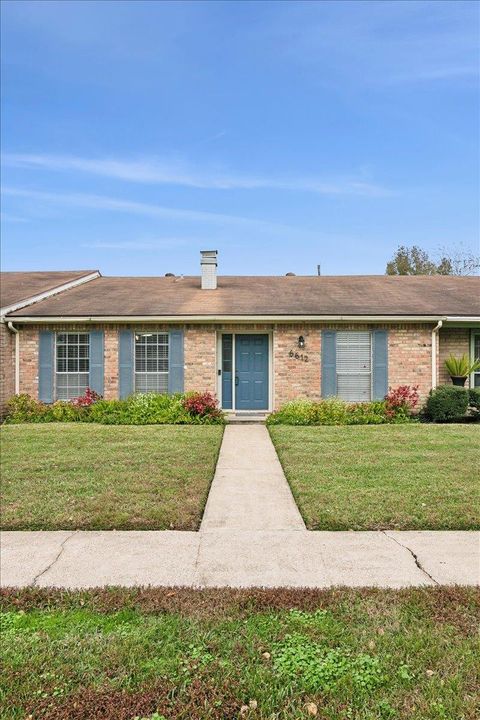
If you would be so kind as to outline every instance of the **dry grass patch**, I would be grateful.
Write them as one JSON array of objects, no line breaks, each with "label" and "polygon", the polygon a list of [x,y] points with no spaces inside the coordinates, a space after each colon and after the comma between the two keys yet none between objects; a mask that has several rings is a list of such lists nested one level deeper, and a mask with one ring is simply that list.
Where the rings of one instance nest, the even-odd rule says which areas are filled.
[{"label": "dry grass patch", "polygon": [[322,720],[460,720],[472,720],[477,717],[479,697],[477,622],[480,609],[480,594],[476,588],[411,588],[398,591],[374,589],[292,590],[264,590],[112,589],[72,592],[33,588],[2,591],[1,600],[4,621],[1,651],[4,718],[19,720],[31,715],[34,720],[131,720],[135,717],[173,720],[221,720],[243,717],[249,720],[299,720],[307,717],[307,703],[314,703]]}]

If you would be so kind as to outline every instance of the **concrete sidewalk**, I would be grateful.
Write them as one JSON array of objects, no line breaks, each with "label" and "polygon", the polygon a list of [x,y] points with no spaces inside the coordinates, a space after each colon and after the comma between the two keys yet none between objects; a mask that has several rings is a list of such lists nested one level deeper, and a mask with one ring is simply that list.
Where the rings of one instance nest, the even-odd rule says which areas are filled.
[{"label": "concrete sidewalk", "polygon": [[477,585],[480,580],[479,532],[341,532],[213,530],[200,532],[152,531],[3,532],[1,536],[2,585],[81,588],[110,585],[132,586],[137,585],[212,587],[329,587],[337,585],[390,587],[450,584]]},{"label": "concrete sidewalk", "polygon": [[0,542],[1,582],[3,586],[29,586],[81,588],[114,585],[132,586],[137,585],[212,587],[288,587],[375,586],[395,588],[406,586],[445,584],[477,585],[480,579],[480,532],[307,532],[294,500],[266,428],[260,425],[245,425],[226,428],[214,479],[199,532],[153,531],[108,531],[2,532]]},{"label": "concrete sidewalk", "polygon": [[200,529],[201,532],[216,530],[252,530],[265,531],[276,530],[305,531],[305,525],[294,499],[266,427],[262,425],[226,426],[215,473]]}]

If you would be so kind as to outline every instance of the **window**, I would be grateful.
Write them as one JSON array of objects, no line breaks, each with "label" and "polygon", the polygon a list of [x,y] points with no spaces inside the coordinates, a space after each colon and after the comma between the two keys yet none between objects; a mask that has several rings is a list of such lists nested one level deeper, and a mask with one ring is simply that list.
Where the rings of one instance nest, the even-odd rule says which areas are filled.
[{"label": "window", "polygon": [[[471,360],[472,362],[476,359],[480,358],[480,332],[472,333],[472,356]],[[471,380],[471,387],[480,388],[480,371],[475,371]]]},{"label": "window", "polygon": [[56,398],[60,400],[70,400],[84,394],[89,384],[90,344],[89,333],[56,333]]},{"label": "window", "polygon": [[168,333],[139,333],[135,335],[135,392],[151,392],[164,393],[168,392],[168,364],[169,350]]},{"label": "window", "polygon": [[337,383],[337,396],[347,401],[370,401],[372,394],[371,390],[372,382],[372,345],[370,332],[352,331],[339,331],[336,335],[336,361]]}]

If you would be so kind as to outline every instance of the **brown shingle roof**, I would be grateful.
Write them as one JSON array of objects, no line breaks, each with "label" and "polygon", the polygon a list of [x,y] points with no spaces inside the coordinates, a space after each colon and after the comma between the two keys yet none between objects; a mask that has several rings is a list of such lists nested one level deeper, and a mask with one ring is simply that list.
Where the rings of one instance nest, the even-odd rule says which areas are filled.
[{"label": "brown shingle roof", "polygon": [[0,307],[5,308],[27,300],[39,294],[56,289],[64,284],[96,272],[93,270],[84,270],[82,271],[58,271],[36,272],[2,272],[0,275]]},{"label": "brown shingle roof", "polygon": [[480,316],[480,277],[410,276],[395,277],[387,276],[297,276],[291,277],[219,276],[217,290],[201,290],[199,277],[100,277],[60,295],[42,301],[27,309],[14,312],[13,316],[57,317],[132,316],[208,316],[243,315],[254,316],[279,315],[359,315]]}]

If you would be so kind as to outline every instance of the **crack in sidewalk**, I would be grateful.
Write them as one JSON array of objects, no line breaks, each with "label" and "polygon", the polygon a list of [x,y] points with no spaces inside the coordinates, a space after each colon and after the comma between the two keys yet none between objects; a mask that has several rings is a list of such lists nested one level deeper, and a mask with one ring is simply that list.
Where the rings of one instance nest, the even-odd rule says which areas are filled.
[{"label": "crack in sidewalk", "polygon": [[52,568],[57,562],[61,556],[64,550],[66,544],[79,530],[75,530],[70,532],[65,539],[61,542],[59,550],[55,558],[49,563],[47,567],[35,576],[32,582],[32,586],[35,586],[38,580]]},{"label": "crack in sidewalk", "polygon": [[387,531],[381,530],[382,534],[386,536],[389,539],[395,542],[395,543],[409,552],[413,558],[416,566],[422,572],[436,585],[440,584],[421,564],[419,560],[417,555],[407,546],[398,541],[396,538],[389,535]]}]

